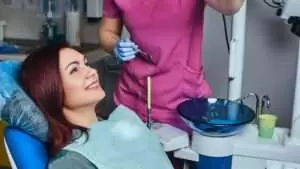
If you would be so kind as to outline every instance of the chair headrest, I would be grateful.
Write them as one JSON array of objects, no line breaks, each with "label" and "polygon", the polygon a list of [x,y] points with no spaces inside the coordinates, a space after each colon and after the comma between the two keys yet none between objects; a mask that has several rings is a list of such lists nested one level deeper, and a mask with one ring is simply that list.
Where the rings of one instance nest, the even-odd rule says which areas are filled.
[{"label": "chair headrest", "polygon": [[18,169],[45,169],[47,168],[48,160],[48,154],[45,145],[40,141],[36,138],[20,130],[15,128],[7,127],[4,132],[4,135],[8,150],[14,161]]},{"label": "chair headrest", "polygon": [[48,123],[44,116],[39,109],[31,99],[23,90],[19,82],[19,76],[21,68],[21,63],[16,61],[7,60],[0,62],[0,78],[1,82],[0,89],[0,118],[7,123],[8,126],[17,128],[35,137],[44,142],[48,141],[47,140],[48,130]]}]

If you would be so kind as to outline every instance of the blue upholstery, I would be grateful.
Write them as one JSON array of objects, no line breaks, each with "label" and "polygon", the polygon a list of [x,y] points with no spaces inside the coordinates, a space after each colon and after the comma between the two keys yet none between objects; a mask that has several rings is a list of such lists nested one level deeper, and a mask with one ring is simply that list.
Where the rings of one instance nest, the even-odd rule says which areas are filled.
[{"label": "blue upholstery", "polygon": [[8,126],[18,128],[35,137],[44,142],[47,140],[48,130],[48,124],[45,118],[39,109],[23,90],[19,83],[19,74],[21,63],[14,61],[6,60],[8,61],[0,61],[0,77],[1,81],[0,90],[0,116],[2,120],[6,122]]},{"label": "blue upholstery", "polygon": [[4,132],[6,142],[11,155],[15,162],[17,168],[20,169],[47,169],[48,157],[47,151],[44,144],[34,137],[31,136],[18,129],[9,127],[5,129],[5,134]]},{"label": "blue upholstery", "polygon": [[48,133],[48,126],[47,122],[42,114],[38,108],[22,89],[19,84],[19,80],[18,77],[21,64],[15,61],[0,61],[0,79],[1,83],[0,88],[0,116],[3,121],[7,123],[7,127],[4,132],[4,135],[8,149],[18,169],[47,169],[48,157],[47,151],[44,144],[46,142]]}]

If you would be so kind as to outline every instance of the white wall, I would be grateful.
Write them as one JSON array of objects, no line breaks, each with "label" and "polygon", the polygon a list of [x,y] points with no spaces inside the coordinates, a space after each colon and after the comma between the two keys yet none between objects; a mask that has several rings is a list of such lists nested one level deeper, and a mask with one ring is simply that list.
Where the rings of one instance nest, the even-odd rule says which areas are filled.
[{"label": "white wall", "polygon": [[[261,95],[268,94],[271,98],[271,102],[272,106],[271,110],[279,116],[279,124],[286,126],[290,125],[296,68],[296,60],[297,38],[290,33],[288,26],[284,24],[275,14],[275,10],[268,7],[264,4],[262,0],[248,0],[246,53],[243,92],[245,94],[249,92],[255,92]],[[221,15],[208,8],[205,19],[205,29],[204,60],[205,68],[207,71],[208,80],[214,91],[214,96],[222,97],[226,97],[227,81],[228,55],[225,42]],[[41,20],[37,19],[34,13],[27,10],[16,10],[0,7],[0,18],[6,19],[9,24],[6,36],[15,38],[22,37],[37,38]],[[83,24],[83,41],[97,43],[97,25]]]},{"label": "white wall", "polygon": [[[11,8],[5,7],[0,5],[0,20],[4,19],[8,22],[8,26],[5,33],[5,36],[11,38],[16,38],[35,39],[39,38],[39,33],[43,19],[44,18],[37,17],[36,13],[32,10],[28,9],[23,9]],[[97,34],[98,23],[94,23],[92,24],[88,23],[84,20],[82,20],[82,31],[81,33],[83,42],[92,43],[98,43]],[[123,31],[124,36],[125,35],[129,35],[128,34],[125,28]],[[63,18],[58,21],[63,24]]]},{"label": "white wall", "polygon": [[[37,17],[36,13],[33,10],[27,9],[7,8],[9,7],[0,6],[0,19],[4,19],[7,21],[8,25],[7,30],[6,28],[5,36],[11,38],[16,38],[35,39],[39,38],[39,33],[43,19],[44,18]],[[82,41],[85,42],[93,43],[97,43],[97,36],[96,36],[98,24],[88,24],[83,21],[82,30]],[[63,20],[59,21],[63,23]]]}]

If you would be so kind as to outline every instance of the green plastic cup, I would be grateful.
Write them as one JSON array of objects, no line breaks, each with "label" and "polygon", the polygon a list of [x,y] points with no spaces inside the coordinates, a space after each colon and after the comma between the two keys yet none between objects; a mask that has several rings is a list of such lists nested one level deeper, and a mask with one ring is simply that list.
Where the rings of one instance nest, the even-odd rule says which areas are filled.
[{"label": "green plastic cup", "polygon": [[259,124],[258,129],[259,127],[259,136],[263,138],[271,139],[273,137],[275,126],[276,126],[277,118],[275,115],[267,114],[263,114],[259,116]]}]

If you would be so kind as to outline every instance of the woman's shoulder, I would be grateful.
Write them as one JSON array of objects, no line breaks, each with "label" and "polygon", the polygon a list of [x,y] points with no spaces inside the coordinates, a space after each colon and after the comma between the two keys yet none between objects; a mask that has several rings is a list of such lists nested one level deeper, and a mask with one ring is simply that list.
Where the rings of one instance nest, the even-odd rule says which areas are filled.
[{"label": "woman's shoulder", "polygon": [[87,169],[85,168],[93,169],[97,169],[97,167],[82,155],[74,151],[62,150],[56,156],[50,160],[48,165],[48,169]]}]

